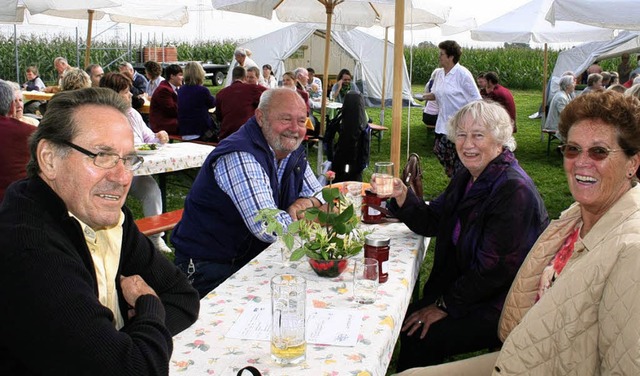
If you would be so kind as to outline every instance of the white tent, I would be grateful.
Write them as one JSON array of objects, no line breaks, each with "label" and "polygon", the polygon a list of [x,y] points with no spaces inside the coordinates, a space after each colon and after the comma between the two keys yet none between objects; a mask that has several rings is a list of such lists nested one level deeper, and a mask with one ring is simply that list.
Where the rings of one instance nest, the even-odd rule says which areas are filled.
[{"label": "white tent", "polygon": [[547,11],[551,6],[552,0],[533,0],[497,18],[482,25],[471,31],[471,39],[481,41],[498,41],[526,43],[534,42],[539,43],[555,43],[578,42],[609,39],[613,37],[613,30],[600,28],[567,21],[559,22],[554,26],[544,18]]},{"label": "white tent", "polygon": [[627,30],[640,30],[640,22],[637,17],[640,13],[640,2],[637,0],[555,0],[546,17],[547,20],[553,23],[564,20],[577,22],[593,26]]},{"label": "white tent", "polygon": [[586,43],[561,52],[559,54],[552,75],[554,78],[559,77],[566,71],[571,71],[578,74],[587,69],[591,64],[597,60],[602,60],[617,57],[625,53],[634,53],[640,51],[640,33],[624,31],[620,33],[615,39],[607,41]]},{"label": "white tent", "polygon": [[[323,55],[324,31],[315,26],[307,24],[295,24],[239,45],[252,51],[251,58],[260,66],[267,64],[271,65],[277,80],[281,81],[282,74],[287,71],[291,71],[300,66],[315,68],[317,73],[322,71],[323,61],[316,60],[316,56]],[[353,78],[364,96],[367,106],[376,106],[380,104],[382,93],[384,47],[385,42],[358,30],[338,31],[333,30],[332,37],[330,73],[336,75],[341,68],[348,68],[354,76]],[[403,72],[402,98],[404,103],[412,101],[411,88],[406,63],[404,63]],[[391,98],[392,92],[393,66],[389,63],[387,67],[385,98]],[[394,46],[389,42],[387,50],[387,61],[393,61]],[[235,61],[230,67],[227,76],[227,85],[231,79],[231,71],[235,65]],[[324,78],[323,83],[326,89],[327,82]],[[322,39],[322,43],[317,43],[318,39]],[[387,106],[392,102],[388,99]]]}]

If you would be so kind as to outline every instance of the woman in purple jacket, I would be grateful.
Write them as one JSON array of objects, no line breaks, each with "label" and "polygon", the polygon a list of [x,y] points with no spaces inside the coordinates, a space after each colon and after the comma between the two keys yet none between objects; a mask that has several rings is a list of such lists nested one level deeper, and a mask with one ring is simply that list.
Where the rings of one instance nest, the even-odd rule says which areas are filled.
[{"label": "woman in purple jacket", "polygon": [[178,95],[178,133],[185,139],[199,139],[203,141],[217,141],[217,136],[213,128],[213,121],[209,110],[215,107],[215,99],[207,87],[203,86],[205,76],[205,72],[199,62],[188,62],[184,69],[184,84],[180,89]]},{"label": "woman in purple jacket", "polygon": [[510,117],[499,104],[475,101],[463,107],[450,121],[447,128],[447,137],[455,142],[456,150],[465,168],[456,173],[444,193],[428,204],[416,196],[398,179],[394,179],[394,189],[390,206],[395,215],[413,231],[422,235],[437,238],[433,267],[424,288],[422,299],[413,303],[409,308],[402,329],[400,355],[397,370],[442,363],[449,356],[501,346],[497,333],[498,321],[508,289],[526,255],[548,223],[548,216],[543,202],[532,180],[519,165],[513,153],[515,148]]}]

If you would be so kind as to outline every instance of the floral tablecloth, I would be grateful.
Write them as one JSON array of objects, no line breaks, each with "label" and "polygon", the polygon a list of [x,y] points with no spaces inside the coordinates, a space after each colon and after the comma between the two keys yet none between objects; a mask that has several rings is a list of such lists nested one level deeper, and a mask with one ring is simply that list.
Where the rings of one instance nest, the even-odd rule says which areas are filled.
[{"label": "floral tablecloth", "polygon": [[212,146],[188,142],[180,142],[176,143],[166,144],[160,149],[149,154],[142,155],[144,162],[140,168],[134,171],[134,175],[150,175],[200,167],[208,155],[215,148]]},{"label": "floral tablecloth", "polygon": [[[353,300],[352,281],[353,260],[341,276],[331,279],[316,276],[307,262],[283,264],[279,248],[271,246],[212,292],[201,300],[200,316],[196,323],[174,337],[174,349],[170,364],[170,374],[175,375],[235,375],[240,368],[249,365],[255,366],[266,376],[304,375],[323,376],[384,376],[390,361],[429,240],[410,231],[404,224],[391,223],[371,226],[377,234],[390,235],[391,243],[388,282],[379,285],[376,303],[362,306]],[[270,357],[270,343],[266,341],[231,339],[224,336],[249,303],[269,302],[270,297],[270,280],[274,275],[284,273],[299,273],[307,279],[307,307],[314,308],[356,309],[365,313],[356,347],[344,347],[308,344],[305,362],[299,365],[284,367],[275,364]]]}]

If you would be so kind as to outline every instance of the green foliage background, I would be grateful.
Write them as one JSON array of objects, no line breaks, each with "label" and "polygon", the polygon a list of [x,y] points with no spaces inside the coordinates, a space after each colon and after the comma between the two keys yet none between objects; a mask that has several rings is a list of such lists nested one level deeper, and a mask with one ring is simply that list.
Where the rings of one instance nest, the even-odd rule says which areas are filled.
[{"label": "green foliage background", "polygon": [[[540,88],[543,79],[544,53],[542,49],[534,49],[518,46],[508,46],[501,48],[490,49],[476,48],[464,48],[460,62],[474,74],[487,71],[497,71],[503,85],[512,89],[531,90]],[[44,37],[23,35],[18,38],[19,63],[22,83],[25,68],[30,65],[37,65],[44,82],[54,82],[58,77],[52,66],[53,59],[58,56],[66,56],[72,65],[77,65],[76,61],[83,62],[84,50],[77,49],[74,38],[63,36]],[[190,60],[207,61],[219,64],[232,61],[236,42],[231,40],[224,41],[208,41],[196,43],[167,41],[166,46],[177,46],[179,60],[186,61]],[[412,83],[425,85],[432,72],[438,65],[438,48],[434,46],[422,46],[411,49],[405,46],[405,56],[408,64],[413,53],[413,64]],[[96,41],[92,43],[91,61],[105,66],[114,61],[119,62],[128,58],[126,43]],[[0,78],[11,80],[16,78],[14,43],[12,35],[0,35]],[[548,73],[552,71],[559,51],[548,50]],[[604,70],[615,70],[620,59],[612,59],[601,63]],[[140,46],[134,46],[132,54],[133,63],[140,62]]]}]

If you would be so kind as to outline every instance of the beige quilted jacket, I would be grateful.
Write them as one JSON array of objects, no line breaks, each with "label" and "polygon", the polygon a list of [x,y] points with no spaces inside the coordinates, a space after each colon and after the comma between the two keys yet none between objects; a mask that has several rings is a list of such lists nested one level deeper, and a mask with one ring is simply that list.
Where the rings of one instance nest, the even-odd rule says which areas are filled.
[{"label": "beige quilted jacket", "polygon": [[573,255],[556,281],[537,304],[533,305],[542,270],[550,261],[572,229],[581,222],[579,204],[575,204],[564,212],[559,219],[551,223],[535,244],[518,273],[507,298],[500,322],[500,337],[505,341],[495,366],[493,375],[640,375],[640,184],[628,192],[602,217],[585,237],[577,242]]}]

